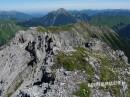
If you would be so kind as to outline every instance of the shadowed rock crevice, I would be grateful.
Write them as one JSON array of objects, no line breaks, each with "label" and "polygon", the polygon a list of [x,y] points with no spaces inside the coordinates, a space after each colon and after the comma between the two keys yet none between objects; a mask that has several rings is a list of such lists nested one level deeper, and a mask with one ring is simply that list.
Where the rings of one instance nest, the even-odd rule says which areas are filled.
[{"label": "shadowed rock crevice", "polygon": [[42,47],[42,37],[40,36],[38,36],[38,39],[39,43],[37,47],[37,49],[43,48]]},{"label": "shadowed rock crevice", "polygon": [[[41,85],[39,86],[43,85],[43,87],[45,83],[46,84],[48,85],[44,87],[43,94],[47,95],[46,94],[50,89],[51,91],[51,85],[54,85],[55,80],[56,76],[55,75],[52,71],[51,69],[54,52],[53,51],[53,39],[47,35],[46,37],[45,35],[45,46],[44,44],[45,48],[45,56],[43,60],[43,64],[44,64],[41,68],[42,72],[42,76],[41,79],[33,84],[34,86],[38,86]],[[38,39],[41,40],[40,36]],[[41,46],[40,44],[39,47]]]},{"label": "shadowed rock crevice", "polygon": [[43,83],[54,84],[55,78],[55,74],[51,73],[47,73],[46,70],[41,71],[43,72],[43,74],[41,79],[42,80],[35,83],[33,84],[36,85],[41,85]]},{"label": "shadowed rock crevice", "polygon": [[21,43],[25,43],[27,41],[25,40],[23,35],[22,34],[20,38],[19,39],[20,44]]},{"label": "shadowed rock crevice", "polygon": [[20,91],[19,95],[16,96],[19,97],[31,97],[29,94],[25,93],[22,91]]},{"label": "shadowed rock crevice", "polygon": [[47,73],[44,69],[43,74],[41,81],[45,83],[54,84],[55,79],[55,75],[52,73]]},{"label": "shadowed rock crevice", "polygon": [[36,54],[35,47],[36,42],[29,42],[26,48],[24,49],[29,52],[32,59],[28,64],[28,66],[33,66],[36,62],[37,64],[37,58]]},{"label": "shadowed rock crevice", "polygon": [[45,49],[47,54],[53,54],[53,48],[51,44],[52,42],[53,44],[53,42],[52,38],[48,38],[50,37],[48,36],[45,37],[46,44],[45,45]]},{"label": "shadowed rock crevice", "polygon": [[51,89],[49,86],[47,87],[46,88],[43,93],[46,94],[48,91],[49,90]]},{"label": "shadowed rock crevice", "polygon": [[2,93],[2,90],[0,90],[0,97]]}]

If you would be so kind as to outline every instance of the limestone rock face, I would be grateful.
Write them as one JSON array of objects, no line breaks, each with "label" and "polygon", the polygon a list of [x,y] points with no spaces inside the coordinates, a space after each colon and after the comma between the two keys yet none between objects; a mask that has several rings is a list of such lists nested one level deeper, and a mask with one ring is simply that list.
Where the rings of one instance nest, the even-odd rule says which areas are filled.
[{"label": "limestone rock face", "polygon": [[120,50],[116,50],[116,55],[126,63],[128,63],[128,59],[125,55],[123,51]]},{"label": "limestone rock face", "polygon": [[[116,54],[117,55],[122,58],[125,62],[127,62],[127,58],[125,57],[124,53],[120,51],[116,52],[113,55],[113,50],[108,47],[104,46],[105,44],[98,40],[93,39],[93,42],[89,41],[89,42],[78,33],[70,33],[66,31],[57,33],[43,33],[39,32],[38,33],[36,29],[30,29],[26,31],[19,31],[19,32],[11,42],[0,50],[0,96],[3,97],[77,97],[73,94],[79,89],[79,84],[86,81],[88,77],[85,72],[83,72],[80,70],[69,71],[63,68],[52,69],[55,63],[54,56],[60,51],[67,53],[69,52],[73,52],[75,51],[74,47],[81,47],[90,46],[87,48],[91,49],[91,51],[103,52],[105,53],[107,49],[109,53],[106,53],[112,57],[116,58]],[[95,58],[90,57],[86,58],[86,60],[94,69],[97,74],[95,74],[95,78],[94,81],[99,81],[100,79],[98,74],[99,72],[100,62]],[[101,91],[98,89],[91,89],[91,97],[114,97],[112,96],[111,96],[110,92]]]}]

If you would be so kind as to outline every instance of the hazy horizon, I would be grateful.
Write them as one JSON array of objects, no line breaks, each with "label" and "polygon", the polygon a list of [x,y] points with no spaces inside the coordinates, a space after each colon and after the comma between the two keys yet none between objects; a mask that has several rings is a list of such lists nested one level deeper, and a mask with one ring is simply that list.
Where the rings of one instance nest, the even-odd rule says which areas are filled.
[{"label": "hazy horizon", "polygon": [[[130,5],[130,0],[108,0],[110,1],[102,0],[79,0],[81,1],[77,0],[70,0],[72,1],[68,0],[0,0],[0,10],[8,11],[12,11],[12,10],[16,11],[27,12],[47,12],[58,9],[59,8],[64,8],[68,10],[79,10],[88,9],[95,10],[112,9],[127,9],[129,10],[130,8],[129,3]],[[12,2],[9,2],[10,1]]]}]

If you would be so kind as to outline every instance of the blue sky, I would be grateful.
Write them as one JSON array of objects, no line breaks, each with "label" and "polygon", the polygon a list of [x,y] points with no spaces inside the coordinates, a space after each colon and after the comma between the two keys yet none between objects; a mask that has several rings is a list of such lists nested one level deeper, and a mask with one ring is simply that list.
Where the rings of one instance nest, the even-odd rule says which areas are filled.
[{"label": "blue sky", "polygon": [[54,10],[60,8],[70,9],[74,10],[74,9],[78,10],[85,9],[130,9],[130,0],[0,0],[0,10],[9,10],[26,11],[47,11]]}]

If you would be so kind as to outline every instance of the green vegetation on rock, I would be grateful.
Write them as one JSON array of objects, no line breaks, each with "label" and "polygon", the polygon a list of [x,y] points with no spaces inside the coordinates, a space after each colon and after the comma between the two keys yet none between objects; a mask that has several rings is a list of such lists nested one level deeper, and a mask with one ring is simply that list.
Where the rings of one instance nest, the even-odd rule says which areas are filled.
[{"label": "green vegetation on rock", "polygon": [[89,78],[87,79],[90,81],[92,81],[92,77],[93,79],[95,72],[94,74],[94,69],[85,59],[87,56],[88,58],[88,53],[87,49],[81,48],[77,48],[76,51],[69,53],[60,52],[56,55],[55,60],[56,58],[56,64],[53,66],[56,68],[63,67],[67,70],[71,71],[78,70],[86,71],[87,74]]},{"label": "green vegetation on rock", "polygon": [[[14,88],[9,88],[7,92],[7,97],[11,97],[12,94],[20,87],[23,82],[23,80],[17,80],[15,83]],[[13,86],[12,85],[12,87],[13,87]]]},{"label": "green vegetation on rock", "polygon": [[113,97],[123,97],[120,90],[121,88],[121,86],[119,85],[116,85],[112,86],[108,86],[100,88],[100,90],[104,90],[103,91],[105,90],[106,92],[110,92],[112,96]]},{"label": "green vegetation on rock", "polygon": [[100,58],[101,62],[100,73],[100,79],[101,81],[105,81],[118,80],[117,75],[116,73],[111,70],[113,68],[112,61],[108,59],[110,58],[108,57],[103,57],[105,58]]},{"label": "green vegetation on rock", "polygon": [[[108,35],[103,35],[105,36],[103,40],[108,44],[114,49],[120,49],[124,51],[128,57],[129,59],[130,57],[130,53],[129,51],[130,47],[129,42],[130,44],[129,36],[130,36],[129,32],[130,28],[129,30],[130,26],[129,28],[130,22],[130,17],[128,16],[108,16],[104,15],[102,16],[98,15],[100,16],[95,16],[88,22],[91,24],[96,26],[103,27],[103,28],[105,32],[104,26],[108,27],[114,30],[119,36],[117,36],[117,38],[113,36],[113,35],[109,33]],[[127,39],[128,37],[128,41]],[[130,63],[130,60],[129,61]]]},{"label": "green vegetation on rock", "polygon": [[118,79],[116,74],[112,71],[110,71],[112,70],[107,67],[103,66],[102,68],[101,66],[100,73],[100,79],[103,83],[104,81],[107,82],[105,81],[117,80]]},{"label": "green vegetation on rock", "polygon": [[38,26],[37,29],[39,32],[52,32],[50,33],[63,31],[68,31],[74,26],[71,24],[67,24],[69,25],[65,25],[55,26],[50,26],[48,27]]},{"label": "green vegetation on rock", "polygon": [[90,23],[96,25],[101,25],[99,26],[106,25],[110,27],[119,26],[120,27],[124,25],[130,24],[130,20],[129,16],[107,16],[103,15],[105,16],[95,16],[91,19]]},{"label": "green vegetation on rock", "polygon": [[119,68],[123,68],[128,66],[122,61],[118,59],[116,60],[112,60],[111,57],[110,57],[107,55],[102,53],[99,53],[92,55],[99,60],[101,64],[100,67],[100,79],[102,82],[118,80],[118,78],[119,72],[117,72],[113,71],[114,67],[116,68],[114,69]]},{"label": "green vegetation on rock", "polygon": [[120,88],[122,88],[118,85],[114,86],[111,86],[111,90],[110,91],[109,89],[110,93],[114,94],[115,97],[122,97],[120,92]]},{"label": "green vegetation on rock", "polygon": [[127,65],[123,62],[122,62],[119,60],[112,61],[110,57],[103,53],[97,52],[90,53],[92,52],[89,49],[85,48],[76,48],[76,51],[70,52],[68,53],[60,52],[55,56],[55,60],[56,62],[54,66],[54,68],[58,68],[63,67],[67,70],[70,71],[78,70],[85,71],[87,75],[87,79],[89,83],[93,82],[94,74],[95,76],[95,71],[93,67],[86,61],[86,58],[92,57],[97,60],[99,61],[100,65],[100,74],[99,72],[100,81],[104,82],[109,81],[119,80],[118,79],[118,74],[119,76],[118,72],[115,72],[112,70],[114,65],[118,68],[119,65],[119,67],[121,66],[125,66]]},{"label": "green vegetation on rock", "polygon": [[47,32],[46,28],[42,27],[43,26],[38,26],[37,29],[38,32]]},{"label": "green vegetation on rock", "polygon": [[78,91],[73,94],[80,97],[90,97],[91,92],[90,89],[87,84],[83,83],[81,84],[80,85],[80,89]]},{"label": "green vegetation on rock", "polygon": [[128,77],[127,82],[128,87],[127,91],[127,95],[126,93],[127,97],[130,97],[130,77]]}]

